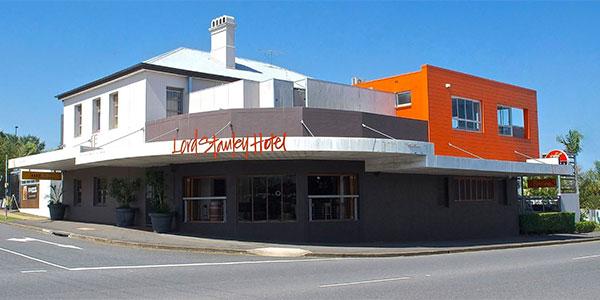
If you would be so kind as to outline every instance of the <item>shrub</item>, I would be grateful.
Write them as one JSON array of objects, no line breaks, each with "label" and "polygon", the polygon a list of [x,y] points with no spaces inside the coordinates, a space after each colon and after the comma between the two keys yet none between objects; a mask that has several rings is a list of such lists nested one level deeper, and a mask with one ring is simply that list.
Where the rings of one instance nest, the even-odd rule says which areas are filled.
[{"label": "shrub", "polygon": [[575,230],[575,213],[567,212],[551,212],[547,213],[536,213],[520,215],[519,218],[520,231],[524,234],[539,234],[562,233],[573,233]]},{"label": "shrub", "polygon": [[597,223],[590,221],[581,221],[583,222],[578,222],[576,225],[576,231],[580,233],[586,233],[594,231],[597,225]]}]

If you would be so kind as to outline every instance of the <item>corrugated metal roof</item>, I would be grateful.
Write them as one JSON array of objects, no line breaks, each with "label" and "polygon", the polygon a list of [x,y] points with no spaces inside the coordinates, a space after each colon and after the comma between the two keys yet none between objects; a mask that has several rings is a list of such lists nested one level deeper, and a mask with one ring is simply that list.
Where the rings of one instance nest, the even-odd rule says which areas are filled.
[{"label": "corrugated metal roof", "polygon": [[166,53],[165,53],[145,61],[144,63],[192,71],[250,80],[257,81],[263,81],[273,79],[277,79],[291,81],[297,81],[307,78],[307,76],[281,67],[262,62],[236,57],[236,68],[232,69],[226,68],[222,63],[212,60],[208,52],[182,47]]},{"label": "corrugated metal roof", "polygon": [[101,78],[68,91],[55,96],[60,100],[114,80],[140,70],[145,69],[165,72],[195,77],[204,77],[218,80],[229,81],[233,81],[237,79],[243,79],[257,81],[263,81],[274,79],[293,81],[298,81],[307,78],[307,76],[287,69],[262,62],[236,57],[236,69],[231,69],[227,68],[221,63],[211,60],[210,53],[190,48],[181,47],[157,56],[143,62]]}]

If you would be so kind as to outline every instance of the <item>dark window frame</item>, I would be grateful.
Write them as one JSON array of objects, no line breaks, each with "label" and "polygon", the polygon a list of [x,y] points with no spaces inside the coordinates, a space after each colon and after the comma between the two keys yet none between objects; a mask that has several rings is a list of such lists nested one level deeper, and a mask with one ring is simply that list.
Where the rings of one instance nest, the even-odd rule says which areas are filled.
[{"label": "dark window frame", "polygon": [[78,206],[82,205],[82,181],[79,179],[73,179],[73,204],[74,206]]},{"label": "dark window frame", "polygon": [[[307,179],[308,189],[308,208],[309,222],[345,222],[358,221],[359,217],[359,201],[360,197],[359,184],[359,179],[358,174],[346,173],[342,174],[309,174]],[[311,194],[311,177],[337,177],[337,194]],[[329,206],[331,218],[315,218],[315,211],[316,207],[315,202],[325,202],[329,199],[329,205],[324,204],[324,209]],[[351,186],[356,190],[346,193],[346,187],[344,183],[344,177],[348,177],[350,181],[354,178],[354,182]],[[352,215],[349,219],[344,212],[347,203],[349,203]],[[336,218],[333,218],[333,207],[335,202],[337,202],[338,212]],[[352,202],[346,202],[346,199],[351,199]],[[326,212],[322,215],[328,215]]]},{"label": "dark window frame", "polygon": [[[290,174],[284,175],[277,174],[273,175],[248,175],[237,177],[237,221],[240,223],[293,223],[298,221],[297,206],[298,208],[297,185],[297,179],[295,175]],[[267,189],[265,193],[267,196],[265,201],[266,205],[265,210],[265,220],[256,220],[255,207],[254,179],[265,179],[265,186]],[[280,213],[278,219],[269,218],[269,203],[271,202],[269,198],[269,178],[278,178],[280,187],[281,194],[279,200]],[[241,197],[249,196],[241,192],[241,180],[249,180],[250,184],[250,201],[241,201]],[[286,204],[285,197],[289,197],[293,195],[293,214],[291,219],[283,217],[287,214],[292,213],[285,210]],[[241,204],[249,202],[250,212],[250,220],[242,217]],[[293,193],[286,194],[284,190],[284,185],[286,181],[286,178],[291,180],[293,184]]]},{"label": "dark window frame", "polygon": [[93,180],[94,185],[93,190],[94,194],[93,199],[93,206],[96,207],[105,207],[106,205],[108,194],[108,183],[106,179],[98,177],[94,177]]},{"label": "dark window frame", "polygon": [[[185,176],[183,179],[183,193],[184,223],[225,223],[227,220],[227,178],[224,176]],[[196,180],[200,181],[205,180],[211,180],[213,185],[213,190],[209,196],[196,195],[195,186],[194,184]],[[222,195],[217,195],[215,194],[214,186],[215,180],[222,180],[224,190]],[[219,211],[219,215],[211,215],[215,210]],[[216,203],[221,203],[216,206],[211,206]],[[197,193],[202,193],[202,191],[198,189]],[[202,214],[204,210],[207,214]],[[205,215],[205,219],[201,218]],[[195,216],[201,216],[198,218]]]},{"label": "dark window frame", "polygon": [[497,192],[494,178],[486,177],[466,177],[457,177],[453,178],[452,182],[454,190],[453,201],[456,202],[491,202],[495,200]]},{"label": "dark window frame", "polygon": [[[165,108],[166,106],[166,117],[169,117],[183,114],[183,110],[184,94],[185,89],[176,87],[167,86],[166,89]],[[174,96],[175,92],[176,93],[180,94],[180,98],[177,101],[177,111],[171,110],[169,107],[169,102],[174,100],[170,99],[170,98]]]}]

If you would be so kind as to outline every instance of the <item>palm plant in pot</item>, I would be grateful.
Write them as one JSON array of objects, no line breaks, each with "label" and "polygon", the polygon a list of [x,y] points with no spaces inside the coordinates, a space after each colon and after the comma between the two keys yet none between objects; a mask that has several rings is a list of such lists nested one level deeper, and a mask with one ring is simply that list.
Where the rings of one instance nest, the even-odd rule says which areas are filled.
[{"label": "palm plant in pot", "polygon": [[66,205],[62,203],[63,197],[63,192],[62,185],[51,184],[50,189],[50,194],[46,197],[48,197],[48,206],[51,220],[63,220],[65,213]]},{"label": "palm plant in pot", "polygon": [[160,233],[169,232],[171,228],[172,215],[168,199],[167,200],[164,181],[164,172],[156,170],[149,170],[146,174],[146,182],[150,190],[151,204],[154,212],[149,214],[154,232]]},{"label": "palm plant in pot", "polygon": [[131,203],[136,201],[136,196],[141,186],[141,180],[138,178],[133,180],[128,178],[113,178],[109,186],[109,195],[114,199],[115,199],[118,205],[116,211],[117,226],[121,227],[125,227],[133,225],[135,216],[135,210],[130,205]]}]

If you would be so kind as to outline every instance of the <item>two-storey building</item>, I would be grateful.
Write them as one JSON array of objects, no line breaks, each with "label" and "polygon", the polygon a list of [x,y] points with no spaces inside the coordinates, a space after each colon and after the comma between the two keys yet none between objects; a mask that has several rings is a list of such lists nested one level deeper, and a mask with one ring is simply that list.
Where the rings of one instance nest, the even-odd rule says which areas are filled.
[{"label": "two-storey building", "polygon": [[[368,88],[321,81],[274,65],[240,58],[235,55],[235,19],[224,15],[211,21],[211,52],[182,48],[163,54],[57,96],[64,106],[62,149],[9,161],[11,168],[61,170],[63,174],[64,202],[69,205],[68,220],[114,224],[116,203],[107,196],[107,182],[116,177],[143,178],[146,170],[162,170],[166,178],[168,194],[178,231],[204,236],[301,242],[386,241],[473,238],[513,235],[518,233],[517,176],[532,174],[571,174],[570,166],[528,163],[513,151],[538,157],[535,92],[494,82],[494,102],[481,98],[485,85],[472,90],[464,88],[482,80],[432,67],[424,68],[441,77],[414,80],[402,87],[386,82],[361,83]],[[517,119],[510,108],[507,127],[500,129],[488,124],[492,109],[501,114],[501,104],[523,110],[527,126],[509,120]],[[149,225],[147,214],[152,211],[145,189],[138,194],[136,225]],[[426,101],[406,102],[406,91],[424,96]],[[486,148],[487,131],[498,131],[504,135],[489,139],[491,148]],[[447,73],[457,77],[452,81],[443,78]],[[480,158],[465,154],[465,150],[477,154]]]}]

